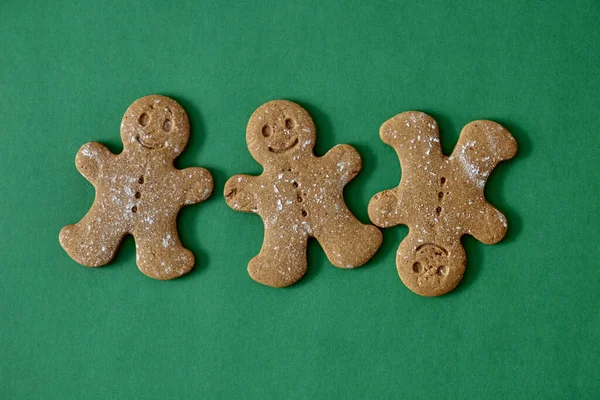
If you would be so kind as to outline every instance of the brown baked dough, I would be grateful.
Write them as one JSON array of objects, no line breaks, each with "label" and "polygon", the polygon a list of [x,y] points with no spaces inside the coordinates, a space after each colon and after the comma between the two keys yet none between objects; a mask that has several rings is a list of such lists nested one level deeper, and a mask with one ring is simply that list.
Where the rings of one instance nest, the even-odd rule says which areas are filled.
[{"label": "brown baked dough", "polygon": [[315,126],[308,112],[293,102],[282,100],[275,100],[262,105],[253,114],[248,123],[246,137],[249,150],[254,159],[263,166],[264,172],[259,176],[237,175],[229,179],[225,186],[224,195],[229,206],[236,210],[260,214],[264,222],[264,239],[261,252],[249,262],[248,269],[250,276],[259,283],[274,287],[283,287],[293,284],[303,276],[307,268],[306,249],[308,239],[313,237],[318,240],[331,263],[339,268],[353,268],[364,264],[375,254],[382,242],[382,234],[376,226],[361,224],[344,204],[343,187],[357,175],[362,165],[360,156],[354,148],[344,144],[335,146],[324,157],[316,157],[313,152],[316,136]]},{"label": "brown baked dough", "polygon": [[377,225],[385,228],[405,223],[409,228],[409,235],[401,242],[396,259],[398,272],[405,285],[415,293],[425,296],[436,296],[444,294],[455,288],[462,278],[466,267],[466,256],[460,240],[462,235],[469,234],[485,244],[498,243],[507,232],[507,220],[503,214],[485,200],[484,187],[489,175],[499,162],[513,157],[517,150],[517,143],[508,131],[498,123],[486,120],[473,121],[465,126],[451,155],[446,157],[441,151],[437,122],[426,113],[410,111],[402,113],[385,122],[380,129],[381,140],[394,148],[401,162],[402,174],[400,186],[376,194],[369,203],[369,217]]},{"label": "brown baked dough", "polygon": [[179,211],[183,206],[202,202],[209,197],[213,189],[212,175],[205,168],[188,168],[180,171],[174,167],[173,162],[186,147],[190,133],[188,118],[182,107],[175,101],[165,96],[153,95],[136,100],[126,111],[121,124],[121,138],[125,149],[119,154],[114,154],[101,144],[94,142],[83,145],[76,156],[77,170],[96,187],[96,197],[90,210],[79,223],[66,226],[61,230],[59,238],[61,245],[73,259],[84,266],[97,267],[107,264],[113,259],[124,236],[132,233],[136,242],[136,260],[140,271],[153,278],[164,280],[178,277],[190,271],[194,265],[194,255],[182,245],[178,236],[176,219]]}]

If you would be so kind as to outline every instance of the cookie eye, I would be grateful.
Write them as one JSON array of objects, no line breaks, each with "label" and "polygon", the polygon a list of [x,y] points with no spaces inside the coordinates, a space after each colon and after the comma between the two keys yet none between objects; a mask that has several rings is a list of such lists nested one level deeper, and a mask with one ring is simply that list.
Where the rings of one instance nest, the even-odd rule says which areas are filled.
[{"label": "cookie eye", "polygon": [[262,129],[262,135],[265,137],[269,137],[270,135],[270,127],[268,125],[264,125]]},{"label": "cookie eye", "polygon": [[164,119],[166,120],[163,123],[163,130],[167,132],[171,131],[172,123],[169,119]]},{"label": "cookie eye", "polygon": [[147,113],[142,113],[139,118],[138,121],[141,126],[147,126],[150,120],[150,118]]},{"label": "cookie eye", "polygon": [[285,125],[287,129],[292,129],[294,126],[294,122],[293,120],[288,118],[288,119],[285,120]]},{"label": "cookie eye", "polygon": [[413,272],[418,273],[420,273],[421,272],[423,268],[420,262],[415,262],[412,267]]}]

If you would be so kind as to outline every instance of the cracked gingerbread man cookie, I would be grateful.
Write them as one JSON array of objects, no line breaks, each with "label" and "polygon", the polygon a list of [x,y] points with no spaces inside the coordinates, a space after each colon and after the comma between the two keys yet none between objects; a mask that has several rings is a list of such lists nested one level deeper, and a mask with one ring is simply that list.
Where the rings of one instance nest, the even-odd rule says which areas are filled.
[{"label": "cracked gingerbread man cookie", "polygon": [[455,288],[462,278],[466,267],[466,256],[460,240],[461,236],[468,234],[487,244],[497,243],[503,238],[507,230],[507,220],[503,214],[485,200],[484,187],[489,175],[498,163],[513,157],[517,150],[517,143],[508,131],[498,123],[486,120],[473,121],[465,126],[451,155],[446,157],[441,150],[437,123],[433,118],[421,112],[405,112],[394,117],[384,123],[380,130],[381,140],[394,148],[401,162],[402,174],[400,186],[376,194],[369,203],[369,217],[377,225],[385,228],[405,223],[409,228],[409,233],[399,246],[396,259],[397,268],[401,279],[408,288],[419,295],[434,296],[445,294]]},{"label": "cracked gingerbread man cookie", "polygon": [[153,278],[163,280],[176,278],[190,271],[194,265],[194,255],[183,247],[178,237],[176,218],[179,211],[185,205],[200,203],[209,197],[213,189],[212,175],[205,168],[188,168],[180,171],[174,167],[173,162],[186,147],[190,133],[189,121],[186,113],[178,103],[168,97],[153,95],[136,100],[126,111],[121,124],[121,138],[125,149],[119,154],[114,154],[101,144],[94,142],[84,144],[76,155],[76,166],[79,172],[96,187],[96,198],[88,213],[77,224],[65,226],[59,234],[60,244],[73,259],[84,266],[97,267],[107,264],[113,259],[120,244],[125,235],[132,234],[136,240],[137,265],[143,273]]},{"label": "cracked gingerbread man cookie", "polygon": [[382,242],[382,233],[375,226],[362,224],[349,210],[344,202],[343,187],[357,175],[362,165],[361,159],[355,148],[344,144],[335,146],[324,157],[316,157],[313,152],[316,136],[315,126],[308,112],[291,101],[277,100],[264,104],[254,112],[248,123],[246,137],[249,150],[254,159],[263,166],[264,171],[260,176],[238,175],[229,179],[225,186],[224,193],[228,205],[235,210],[256,213],[263,218],[265,232],[261,252],[249,262],[248,269],[250,276],[256,281],[272,287],[284,287],[293,284],[303,276],[307,268],[306,251],[307,241],[312,237],[317,239],[331,263],[339,268],[353,268],[364,264],[375,254]]}]

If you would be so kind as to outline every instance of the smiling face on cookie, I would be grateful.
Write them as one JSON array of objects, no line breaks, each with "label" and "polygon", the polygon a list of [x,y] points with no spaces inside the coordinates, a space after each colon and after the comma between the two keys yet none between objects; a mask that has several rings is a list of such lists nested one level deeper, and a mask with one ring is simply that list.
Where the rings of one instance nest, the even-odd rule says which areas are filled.
[{"label": "smiling face on cookie", "polygon": [[281,120],[283,118],[279,118],[266,122],[261,129],[261,132],[264,138],[264,141],[269,151],[273,153],[282,153],[294,147],[298,144],[298,135],[294,128],[295,126],[295,121],[291,118],[285,118],[282,125]]},{"label": "smiling face on cookie", "polygon": [[258,108],[251,117],[248,124],[246,137],[249,149],[252,155],[257,161],[262,162],[269,159],[282,157],[288,159],[304,152],[312,153],[315,140],[315,128],[311,117],[303,108],[293,102],[282,100],[276,100],[267,103]]},{"label": "smiling face on cookie", "polygon": [[121,126],[121,135],[125,148],[146,151],[157,151],[166,153],[174,157],[180,154],[187,144],[189,137],[189,123],[186,113],[178,103],[168,97],[153,95],[136,100],[128,109],[123,118]]}]

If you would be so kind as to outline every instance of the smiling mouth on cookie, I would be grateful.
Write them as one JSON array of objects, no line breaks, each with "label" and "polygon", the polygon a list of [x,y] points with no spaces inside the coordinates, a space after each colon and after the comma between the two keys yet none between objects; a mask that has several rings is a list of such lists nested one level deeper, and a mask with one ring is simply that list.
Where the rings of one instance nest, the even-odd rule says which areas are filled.
[{"label": "smiling mouth on cookie", "polygon": [[139,136],[137,136],[137,140],[142,146],[147,148],[150,149],[162,148],[164,145],[164,143],[154,143],[145,141]]},{"label": "smiling mouth on cookie", "polygon": [[290,149],[295,146],[298,142],[298,138],[296,138],[288,144],[284,144],[284,146],[282,147],[278,147],[269,145],[268,148],[269,151],[275,153],[280,153]]}]

